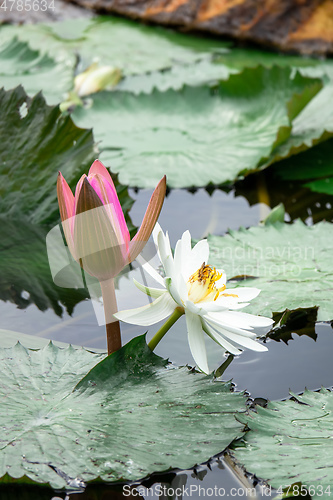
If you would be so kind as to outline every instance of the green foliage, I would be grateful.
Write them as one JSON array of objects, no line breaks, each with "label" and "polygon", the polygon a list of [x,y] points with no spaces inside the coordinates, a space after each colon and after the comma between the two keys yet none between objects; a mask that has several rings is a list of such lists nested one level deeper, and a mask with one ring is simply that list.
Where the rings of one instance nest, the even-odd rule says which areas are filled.
[{"label": "green foliage", "polygon": [[141,336],[134,339],[120,350],[99,362],[104,355],[71,348],[60,349],[51,344],[39,351],[28,351],[19,344],[9,349],[0,349],[0,368],[1,378],[0,391],[1,403],[0,424],[3,432],[0,437],[0,476],[4,482],[29,481],[48,483],[55,488],[74,488],[87,481],[99,478],[105,481],[136,480],[156,471],[163,471],[176,467],[186,469],[206,460],[226,447],[234,438],[242,436],[242,426],[234,417],[235,412],[245,412],[245,397],[240,393],[232,393],[230,383],[213,382],[212,377],[192,372],[186,367],[171,367],[168,362],[152,353]]},{"label": "green foliage", "polygon": [[315,323],[317,319],[318,307],[314,307],[312,308],[300,308],[293,310],[286,309],[283,313],[273,313],[273,319],[276,324],[273,329],[269,332],[268,337],[276,341],[284,341],[287,345],[289,341],[292,340],[295,333],[299,336],[306,335],[314,340],[317,340],[317,334],[315,330]]},{"label": "green foliage", "polygon": [[298,220],[291,224],[278,222],[272,225],[255,227],[247,229],[242,228],[238,231],[231,231],[225,236],[209,236],[210,256],[210,263],[215,266],[226,270],[227,278],[240,277],[246,278],[229,283],[232,286],[253,286],[261,289],[261,293],[244,311],[255,314],[271,316],[272,312],[282,312],[286,309],[306,308],[318,306],[318,320],[333,320],[333,310],[331,298],[331,291],[333,284],[332,252],[333,248],[333,224],[326,222],[322,222],[310,227]]},{"label": "green foliage", "polygon": [[71,185],[75,184],[82,173],[87,171],[96,155],[91,131],[77,128],[69,117],[62,116],[57,106],[48,106],[40,93],[33,98],[29,98],[21,86],[9,91],[0,90],[0,177],[1,181],[0,190],[0,212],[16,218],[25,215],[33,222],[51,222],[58,219],[59,215],[56,191],[56,183],[59,169]]},{"label": "green foliage", "polygon": [[63,100],[66,93],[72,89],[73,81],[73,68],[63,56],[56,61],[49,55],[38,50],[32,50],[26,42],[20,41],[15,37],[7,43],[0,46],[0,86],[8,90],[16,87],[21,84],[28,95],[33,95],[42,90],[48,104],[57,104]]},{"label": "green foliage", "polygon": [[[323,498],[328,499],[333,490],[333,474],[332,470],[333,458],[332,433],[333,417],[333,399],[331,391],[323,389],[319,392],[313,392],[306,390],[302,396],[294,395],[292,400],[277,402],[269,402],[267,408],[256,406],[256,412],[237,417],[240,421],[248,426],[250,430],[246,435],[243,443],[235,449],[234,454],[239,462],[245,467],[247,471],[268,482],[273,488],[286,487],[296,483],[300,483],[307,487],[312,498]],[[303,490],[303,496],[307,493]]]},{"label": "green foliage", "polygon": [[61,317],[64,307],[70,315],[76,304],[88,297],[88,291],[83,288],[76,289],[70,288],[62,288],[55,285],[51,275],[46,248],[46,236],[50,228],[30,223],[25,217],[17,218],[9,218],[0,214],[0,231],[1,235],[0,244],[0,300],[14,302],[20,308],[26,308],[33,302],[42,312],[50,308]]},{"label": "green foliage", "polygon": [[284,222],[285,213],[285,209],[283,204],[281,202],[280,204],[273,208],[267,217],[263,220],[264,225],[268,226],[269,225],[274,224],[277,222]]},{"label": "green foliage", "polygon": [[[97,58],[102,65],[110,65],[119,68],[124,76],[148,74],[152,72],[152,78],[147,80],[148,87],[154,79],[155,72],[167,70],[174,67],[179,79],[183,71],[182,65],[191,65],[197,62],[206,61],[208,70],[212,55],[226,51],[229,44],[217,40],[183,34],[163,28],[141,25],[132,21],[115,17],[101,16],[90,20],[84,19],[73,20],[57,23],[16,26],[0,26],[1,38],[8,41],[17,36],[21,40],[28,42],[33,49],[50,54],[56,54],[74,70],[75,64],[75,53],[79,58],[79,66],[77,70],[81,71],[91,64]],[[225,73],[226,69],[220,68]],[[158,86],[158,75],[156,83]],[[212,60],[212,67],[215,66]]]},{"label": "green foliage", "polygon": [[324,193],[329,195],[333,195],[333,139],[329,139],[307,150],[280,162],[275,165],[275,171],[280,178],[287,180],[309,180],[304,185],[314,191]]},{"label": "green foliage", "polygon": [[241,74],[233,75],[226,81],[221,81],[216,88],[202,87],[185,87],[180,91],[154,92],[148,95],[142,94],[138,96],[126,93],[102,92],[94,95],[91,107],[77,108],[72,115],[76,124],[83,127],[94,124],[94,135],[100,142],[101,158],[117,172],[121,183],[141,187],[153,187],[165,173],[169,187],[203,186],[210,183],[219,184],[234,180],[241,172],[255,169],[262,159],[269,156],[274,146],[290,133],[291,121],[321,87],[320,81],[302,77],[298,74],[291,78],[290,69],[276,67],[269,69],[259,68],[244,70]]}]

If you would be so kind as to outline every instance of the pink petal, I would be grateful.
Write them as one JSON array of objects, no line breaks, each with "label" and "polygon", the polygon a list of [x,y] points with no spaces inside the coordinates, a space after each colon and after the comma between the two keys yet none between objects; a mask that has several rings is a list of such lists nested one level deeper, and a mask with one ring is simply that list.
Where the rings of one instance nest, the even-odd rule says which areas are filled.
[{"label": "pink petal", "polygon": [[75,200],[73,194],[66,181],[60,172],[59,173],[57,181],[57,191],[59,207],[60,214],[63,228],[67,244],[75,260],[75,254],[73,236],[72,230],[73,226],[74,216],[74,210]]},{"label": "pink petal", "polygon": [[105,178],[106,181],[110,184],[114,191],[116,191],[112,178],[109,172],[100,160],[96,159],[93,163],[89,170],[88,176],[92,175],[93,174],[98,174]]},{"label": "pink petal", "polygon": [[78,197],[77,208],[77,212],[75,216],[74,233],[74,239],[75,255],[80,264],[87,272],[101,281],[111,278],[117,275],[127,263],[124,259],[125,253],[122,242],[119,241],[108,212],[109,205],[104,205],[93,188],[90,184],[87,178],[84,178]]},{"label": "pink petal", "polygon": [[62,221],[68,219],[74,215],[74,196],[71,190],[66,181],[59,171],[57,182],[57,191],[59,206],[60,213]]},{"label": "pink petal", "polygon": [[127,226],[114,184],[110,173],[100,160],[96,159],[89,170],[88,179],[90,183],[104,204],[112,204],[119,227],[123,241],[129,243],[130,239],[129,232]]}]

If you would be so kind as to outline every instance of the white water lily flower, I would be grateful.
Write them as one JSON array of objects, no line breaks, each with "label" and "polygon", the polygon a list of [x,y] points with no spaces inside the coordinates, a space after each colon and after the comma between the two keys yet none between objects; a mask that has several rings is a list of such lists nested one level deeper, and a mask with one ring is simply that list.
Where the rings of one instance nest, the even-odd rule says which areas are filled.
[{"label": "white water lily flower", "polygon": [[270,318],[252,315],[237,310],[248,305],[250,300],[256,297],[260,292],[258,288],[240,287],[230,290],[226,289],[226,275],[224,271],[215,269],[207,265],[209,253],[209,248],[207,240],[201,240],[191,249],[191,236],[189,231],[184,232],[181,239],[177,242],[173,256],[170,245],[168,234],[164,235],[160,226],[156,223],[153,236],[166,277],[160,276],[150,264],[146,263],[143,267],[164,289],[158,289],[144,286],[134,280],[137,287],[155,299],[151,304],[134,309],[118,312],[115,317],[124,322],[146,326],[151,325],[166,318],[178,310],[181,314],[185,312],[189,345],[194,359],[199,369],[205,373],[209,373],[204,337],[205,333],[228,352],[235,355],[240,354],[242,349],[246,348],[256,351],[267,351],[266,347],[257,341],[257,336],[252,327],[270,327],[274,321]]}]

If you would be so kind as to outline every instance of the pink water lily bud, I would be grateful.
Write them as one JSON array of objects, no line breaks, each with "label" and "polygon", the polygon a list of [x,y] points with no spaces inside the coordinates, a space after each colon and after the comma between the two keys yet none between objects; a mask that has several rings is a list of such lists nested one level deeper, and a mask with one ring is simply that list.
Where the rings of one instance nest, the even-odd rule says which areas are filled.
[{"label": "pink water lily bud", "polygon": [[74,196],[61,172],[58,176],[57,190],[60,213],[63,227],[67,243],[74,259],[79,262],[82,268],[100,281],[107,280],[114,277],[128,264],[134,260],[143,249],[149,238],[154,227],[162,207],[166,190],[166,176],[162,178],[152,195],[141,225],[135,237],[131,240],[125,219],[112,178],[108,171],[100,161],[96,160],[92,165],[87,175],[83,175],[77,184]]}]

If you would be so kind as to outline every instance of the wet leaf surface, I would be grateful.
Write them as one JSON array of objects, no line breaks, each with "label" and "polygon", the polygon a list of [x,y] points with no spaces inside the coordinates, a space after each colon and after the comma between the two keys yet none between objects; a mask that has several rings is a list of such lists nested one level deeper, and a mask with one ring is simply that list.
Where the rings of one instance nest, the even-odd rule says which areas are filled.
[{"label": "wet leaf surface", "polygon": [[51,344],[39,351],[28,351],[19,344],[12,348],[0,350],[2,409],[0,417],[3,432],[0,438],[0,475],[3,481],[32,481],[49,484],[55,488],[80,488],[86,482],[98,478],[105,481],[136,480],[156,471],[165,471],[171,468],[189,468],[208,459],[225,448],[233,439],[242,435],[242,426],[235,418],[235,413],[245,411],[245,397],[240,393],[234,393],[230,383],[213,382],[211,377],[189,371],[188,367],[172,367],[168,362],[152,353],[141,336],[134,339],[121,349],[97,363],[104,355],[71,348],[59,349]]}]

